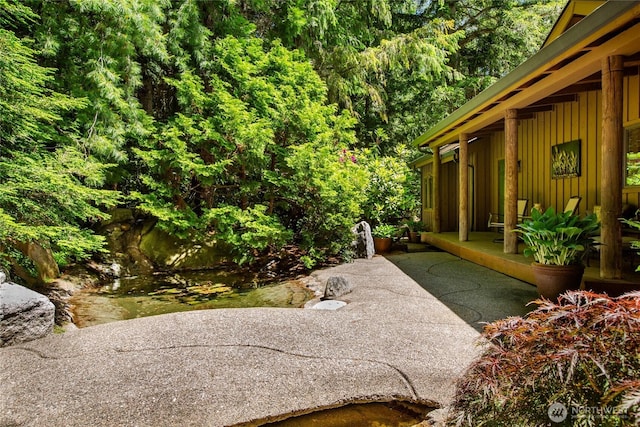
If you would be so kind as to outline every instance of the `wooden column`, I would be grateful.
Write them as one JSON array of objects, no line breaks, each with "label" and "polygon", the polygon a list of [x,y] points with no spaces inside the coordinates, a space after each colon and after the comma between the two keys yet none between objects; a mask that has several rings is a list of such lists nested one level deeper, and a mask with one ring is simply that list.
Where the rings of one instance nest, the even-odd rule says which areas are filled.
[{"label": "wooden column", "polygon": [[623,138],[623,56],[612,56],[602,60],[602,116],[601,195],[601,240],[603,244],[600,247],[600,277],[609,279],[622,277],[622,254],[621,225],[618,219],[621,212],[622,202],[622,186],[624,145]]},{"label": "wooden column", "polygon": [[468,200],[469,189],[468,168],[468,135],[462,132],[459,136],[459,189],[459,241],[467,241],[469,232],[468,215],[469,211]]},{"label": "wooden column", "polygon": [[433,232],[438,233],[442,232],[441,231],[440,198],[440,165],[441,167],[440,158],[440,147],[434,147],[433,150],[433,219]]},{"label": "wooden column", "polygon": [[504,218],[504,253],[508,253],[513,254],[517,253],[517,235],[511,231],[516,228],[517,218],[518,176],[517,165],[518,155],[517,110],[511,109],[506,111],[505,118],[505,173]]}]

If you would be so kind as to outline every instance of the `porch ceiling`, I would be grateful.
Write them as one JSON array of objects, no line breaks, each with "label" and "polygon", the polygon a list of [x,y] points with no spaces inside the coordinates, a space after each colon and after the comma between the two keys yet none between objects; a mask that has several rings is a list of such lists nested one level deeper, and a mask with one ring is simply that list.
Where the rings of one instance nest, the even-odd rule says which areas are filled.
[{"label": "porch ceiling", "polygon": [[502,128],[505,111],[509,109],[521,110],[519,114],[524,115],[550,108],[555,103],[563,102],[578,93],[601,88],[600,75],[602,59],[612,55],[625,55],[625,67],[631,68],[639,65],[640,2],[608,2],[588,16],[492,86],[487,89],[414,141],[417,146],[429,145],[435,147],[457,141],[459,133],[467,133],[471,136]]}]

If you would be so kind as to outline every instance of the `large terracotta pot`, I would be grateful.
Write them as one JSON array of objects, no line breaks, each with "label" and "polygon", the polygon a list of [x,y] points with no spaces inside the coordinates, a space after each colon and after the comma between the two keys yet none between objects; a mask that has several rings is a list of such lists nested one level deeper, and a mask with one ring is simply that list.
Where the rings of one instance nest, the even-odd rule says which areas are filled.
[{"label": "large terracotta pot", "polygon": [[376,253],[385,253],[390,251],[392,244],[392,239],[390,238],[378,238],[374,237],[374,248]]},{"label": "large terracotta pot", "polygon": [[561,294],[569,290],[575,290],[579,289],[584,271],[584,265],[571,265],[565,266],[551,265],[547,265],[534,262],[532,268],[539,294],[544,297],[549,299],[554,300]]}]

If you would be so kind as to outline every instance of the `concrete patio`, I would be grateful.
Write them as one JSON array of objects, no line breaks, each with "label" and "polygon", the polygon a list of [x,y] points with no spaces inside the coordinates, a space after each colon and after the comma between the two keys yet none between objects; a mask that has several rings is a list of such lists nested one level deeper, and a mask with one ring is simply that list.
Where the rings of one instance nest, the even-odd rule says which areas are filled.
[{"label": "concrete patio", "polygon": [[259,308],[194,311],[116,322],[54,335],[31,342],[0,349],[0,425],[53,426],[157,426],[188,425],[201,426],[259,425],[292,413],[303,413],[348,402],[402,399],[445,406],[453,394],[455,381],[479,351],[475,343],[483,321],[525,312],[525,304],[535,297],[535,288],[443,252],[422,252],[376,257],[317,271],[310,278],[310,286],[322,286],[330,276],[341,275],[353,282],[354,290],[340,299],[349,304],[337,310]]}]

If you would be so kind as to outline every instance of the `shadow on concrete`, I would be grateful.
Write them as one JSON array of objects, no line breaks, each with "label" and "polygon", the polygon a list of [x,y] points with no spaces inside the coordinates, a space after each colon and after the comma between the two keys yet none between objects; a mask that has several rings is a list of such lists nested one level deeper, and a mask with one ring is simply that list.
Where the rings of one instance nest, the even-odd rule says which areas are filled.
[{"label": "shadow on concrete", "polygon": [[528,303],[539,298],[535,286],[529,284],[446,253],[434,249],[429,251],[390,254],[385,257],[393,263],[427,291],[437,298],[461,318],[478,331],[482,331],[486,323],[512,316],[521,316],[536,308],[534,304],[527,306]]}]

